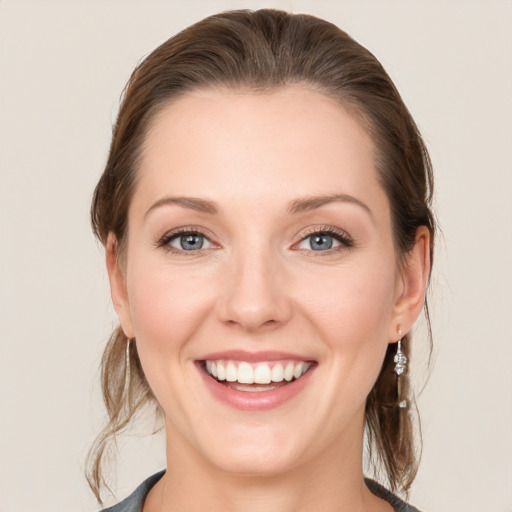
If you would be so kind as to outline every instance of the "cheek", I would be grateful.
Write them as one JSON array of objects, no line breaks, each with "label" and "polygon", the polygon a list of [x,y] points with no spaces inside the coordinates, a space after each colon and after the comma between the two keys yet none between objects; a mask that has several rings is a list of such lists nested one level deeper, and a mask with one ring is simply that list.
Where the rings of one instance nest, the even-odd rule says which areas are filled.
[{"label": "cheek", "polygon": [[197,286],[197,279],[186,270],[182,271],[168,268],[159,258],[151,258],[145,255],[132,254],[127,269],[127,285],[132,319],[135,330],[139,332],[139,336],[151,332],[159,337],[157,333],[171,332],[183,324],[183,320],[198,313],[198,306],[204,299],[204,288]]},{"label": "cheek", "polygon": [[169,393],[169,389],[179,389],[183,387],[183,383],[195,370],[195,366],[190,364],[194,354],[194,340],[214,302],[211,287],[201,286],[197,284],[204,281],[200,272],[180,271],[172,270],[160,261],[153,261],[145,255],[138,260],[134,254],[127,270],[127,281],[132,321],[140,361],[147,380],[158,402],[168,415],[171,410],[173,417],[182,417],[186,408],[179,393]]},{"label": "cheek", "polygon": [[302,311],[323,346],[325,359],[330,366],[330,375],[338,376],[330,382],[334,393],[343,393],[347,400],[355,400],[360,406],[372,388],[380,371],[388,342],[389,325],[392,320],[396,276],[393,265],[376,263],[369,265],[347,266],[327,275],[317,275],[313,286],[307,286],[308,292],[303,291]]},{"label": "cheek", "polygon": [[148,258],[141,258],[140,265],[134,256],[128,270],[127,279],[131,316],[135,335],[141,358],[146,360],[148,364],[162,366],[171,354],[173,359],[187,356],[182,352],[187,341],[193,338],[194,334],[200,327],[214,299],[211,288],[198,285],[203,281],[197,273],[193,274],[188,270],[171,270],[159,261],[153,262]]},{"label": "cheek", "polygon": [[[367,332],[378,336],[381,332],[375,328],[378,324],[387,327],[390,319],[394,300],[395,282],[396,277],[390,265],[353,266],[349,265],[325,272],[317,273],[313,279],[302,281],[302,291],[297,294],[303,297],[302,302],[304,314],[316,319],[316,324],[325,326],[325,333],[335,337],[346,338],[348,334]],[[388,333],[385,329],[382,333]]]}]

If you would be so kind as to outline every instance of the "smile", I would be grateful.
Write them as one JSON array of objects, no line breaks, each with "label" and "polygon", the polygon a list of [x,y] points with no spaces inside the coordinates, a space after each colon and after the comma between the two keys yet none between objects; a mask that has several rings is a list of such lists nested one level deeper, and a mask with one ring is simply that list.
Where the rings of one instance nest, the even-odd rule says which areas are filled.
[{"label": "smile", "polygon": [[290,401],[306,387],[317,366],[317,362],[304,360],[290,354],[267,353],[251,354],[239,351],[233,351],[209,355],[204,359],[195,361],[207,388],[217,400],[233,408],[245,411],[264,411],[278,407]]}]

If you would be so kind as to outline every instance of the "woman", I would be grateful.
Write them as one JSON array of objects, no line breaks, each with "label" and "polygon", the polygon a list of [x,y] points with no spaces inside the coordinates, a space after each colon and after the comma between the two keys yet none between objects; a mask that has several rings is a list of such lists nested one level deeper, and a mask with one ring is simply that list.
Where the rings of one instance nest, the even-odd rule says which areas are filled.
[{"label": "woman", "polygon": [[143,61],[130,78],[115,127],[109,158],[93,199],[92,220],[95,233],[104,244],[113,302],[121,323],[108,342],[103,359],[103,389],[110,420],[91,453],[90,482],[98,498],[104,480],[100,469],[106,445],[148,401],[157,403],[165,418],[167,469],[144,482],[133,495],[110,511],[236,510],[251,511],[416,511],[378,484],[363,477],[362,453],[366,431],[371,463],[383,470],[386,485],[393,491],[407,491],[417,470],[407,373],[411,329],[423,307],[432,259],[434,223],[430,208],[432,177],[428,155],[417,129],[391,80],[373,55],[332,24],[313,17],[263,10],[229,12],[207,18],[164,43]]}]

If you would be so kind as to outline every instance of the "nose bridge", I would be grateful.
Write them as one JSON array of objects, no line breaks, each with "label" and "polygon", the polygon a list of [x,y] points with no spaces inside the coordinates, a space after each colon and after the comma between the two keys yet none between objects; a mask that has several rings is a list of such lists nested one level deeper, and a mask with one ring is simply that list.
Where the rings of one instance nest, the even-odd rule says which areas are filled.
[{"label": "nose bridge", "polygon": [[251,241],[234,248],[231,257],[226,263],[228,276],[225,282],[225,287],[220,306],[221,317],[223,321],[240,326],[248,330],[255,330],[284,323],[288,320],[291,313],[291,304],[283,282],[282,262],[277,251],[266,241],[254,237]]}]

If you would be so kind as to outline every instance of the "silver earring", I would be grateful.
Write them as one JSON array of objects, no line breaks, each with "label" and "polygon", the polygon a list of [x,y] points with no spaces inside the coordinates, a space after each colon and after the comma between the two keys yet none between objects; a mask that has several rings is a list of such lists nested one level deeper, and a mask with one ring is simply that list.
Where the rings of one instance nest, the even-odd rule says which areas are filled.
[{"label": "silver earring", "polygon": [[395,365],[394,371],[397,375],[397,382],[398,406],[400,408],[405,409],[408,407],[408,403],[407,399],[400,400],[401,394],[401,375],[406,371],[407,367],[407,358],[402,351],[401,343],[402,331],[398,329],[398,334],[400,338],[397,343],[397,351],[394,357],[394,361]]},{"label": "silver earring", "polygon": [[407,358],[403,353],[401,349],[401,341],[400,339],[397,343],[397,351],[395,356],[394,357],[395,366],[394,370],[397,375],[400,376],[406,370],[407,366]]}]

